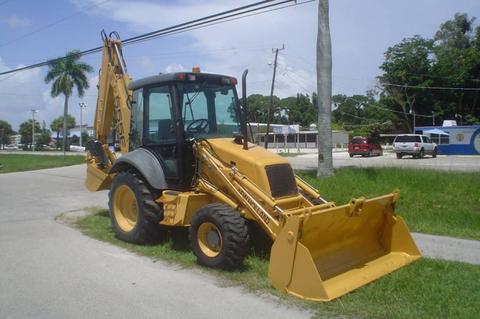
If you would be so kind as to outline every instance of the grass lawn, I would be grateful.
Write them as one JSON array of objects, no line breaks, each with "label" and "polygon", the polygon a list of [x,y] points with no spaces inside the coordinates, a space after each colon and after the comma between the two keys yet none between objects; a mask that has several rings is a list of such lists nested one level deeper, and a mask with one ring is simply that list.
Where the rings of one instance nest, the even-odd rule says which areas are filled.
[{"label": "grass lawn", "polygon": [[[455,262],[449,262],[424,258],[416,262],[334,301],[329,303],[313,302],[307,302],[282,294],[272,288],[267,277],[268,261],[265,257],[249,256],[246,260],[244,268],[240,271],[230,272],[201,268],[223,281],[224,286],[242,284],[246,289],[256,292],[267,292],[281,297],[283,302],[290,302],[313,311],[317,318],[332,317],[361,318],[476,318],[480,307],[480,266],[471,265]],[[93,214],[82,218],[75,223],[76,227],[91,237],[117,245],[139,254],[189,267],[197,267],[194,255],[189,251],[186,231],[180,230],[173,232],[169,239],[155,246],[141,246],[125,243],[115,238],[110,223],[107,210],[98,210]]]},{"label": "grass lawn", "polygon": [[2,165],[2,168],[0,168],[0,173],[7,173],[11,172],[35,170],[40,169],[57,167],[74,165],[84,163],[86,158],[83,156],[66,156],[66,157],[54,155],[42,155],[20,154],[0,154],[0,165]]},{"label": "grass lawn", "polygon": [[326,199],[334,201],[338,205],[346,203],[353,197],[372,197],[388,193],[396,188],[400,189],[400,198],[395,211],[405,219],[411,231],[474,239],[480,240],[480,173],[443,172],[397,168],[343,168],[335,171],[335,176],[323,179],[317,179],[314,172],[301,172],[299,175],[317,188]]}]

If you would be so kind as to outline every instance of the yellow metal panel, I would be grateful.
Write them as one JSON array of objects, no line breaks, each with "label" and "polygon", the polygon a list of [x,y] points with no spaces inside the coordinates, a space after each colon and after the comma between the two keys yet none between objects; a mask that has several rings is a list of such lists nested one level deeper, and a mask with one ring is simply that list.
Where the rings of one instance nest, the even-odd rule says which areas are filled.
[{"label": "yellow metal panel", "polygon": [[110,188],[111,182],[112,180],[110,175],[101,170],[102,169],[97,168],[95,164],[90,164],[90,162],[87,166],[87,176],[85,181],[85,185],[88,190],[93,192]]},{"label": "yellow metal panel", "polygon": [[175,194],[177,192],[169,191],[168,190],[163,192],[161,197],[157,200],[163,204],[164,212],[164,219],[161,224],[173,226],[189,226],[191,218],[200,208],[212,202],[212,198],[209,194],[192,192],[179,192]]},{"label": "yellow metal panel", "polygon": [[249,150],[244,150],[241,145],[234,143],[233,138],[218,138],[216,139],[209,139],[209,143],[213,148],[216,154],[224,163],[229,164],[234,163],[238,170],[257,186],[260,189],[269,194],[270,194],[270,188],[267,176],[265,170],[265,166],[275,164],[289,164],[288,160],[263,148],[263,147],[253,144],[249,144]]},{"label": "yellow metal panel", "polygon": [[[420,254],[405,224],[401,218],[392,215],[393,202],[396,196],[393,194],[368,200],[358,201],[354,206],[350,204],[314,212],[305,216],[305,220],[297,235],[293,228],[287,231],[292,232],[291,238],[296,238],[295,254],[290,274],[290,260],[292,260],[292,243],[284,240],[276,241],[272,248],[269,274],[274,286],[291,294],[308,300],[331,300],[362,286],[407,264],[419,258]],[[284,230],[291,224],[290,219],[299,217],[295,215],[288,217],[279,239],[284,239]],[[283,262],[282,266],[276,265]]]}]

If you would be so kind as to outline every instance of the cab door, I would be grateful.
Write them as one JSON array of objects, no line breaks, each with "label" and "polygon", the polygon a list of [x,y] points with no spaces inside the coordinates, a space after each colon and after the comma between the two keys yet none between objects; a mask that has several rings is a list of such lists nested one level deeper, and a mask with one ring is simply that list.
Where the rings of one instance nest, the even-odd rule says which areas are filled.
[{"label": "cab door", "polygon": [[167,84],[149,87],[143,89],[144,112],[143,135],[143,147],[150,149],[158,158],[163,169],[167,182],[171,188],[176,188],[180,178],[181,173],[179,169],[179,158],[181,158],[180,147],[183,145],[178,137],[179,131],[177,123],[178,116],[176,111],[173,87]]}]

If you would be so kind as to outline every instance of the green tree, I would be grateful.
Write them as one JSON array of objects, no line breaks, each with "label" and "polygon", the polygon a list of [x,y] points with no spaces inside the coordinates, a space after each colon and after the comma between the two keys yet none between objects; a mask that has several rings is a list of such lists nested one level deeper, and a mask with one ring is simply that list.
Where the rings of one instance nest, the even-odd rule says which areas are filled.
[{"label": "green tree", "polygon": [[[388,49],[385,54],[385,61],[379,68],[384,72],[378,79],[383,88],[378,103],[396,115],[393,121],[393,129],[406,130],[411,130],[412,115],[408,113],[412,110],[417,114],[416,119],[416,125],[431,125],[433,112],[438,123],[445,119],[453,119],[457,113],[469,120],[464,123],[475,123],[480,116],[480,41],[480,26],[474,27],[475,18],[471,17],[464,13],[457,13],[453,18],[442,23],[433,37],[429,39],[418,36],[406,39]],[[450,89],[435,89],[436,86]]]},{"label": "green tree", "polygon": [[280,100],[280,107],[283,113],[287,114],[288,118],[288,124],[298,124],[304,128],[308,128],[312,123],[316,123],[318,115],[318,111],[313,104],[308,95],[300,94],[295,97],[288,97]]},{"label": "green tree", "polygon": [[453,19],[445,22],[441,24],[439,30],[435,34],[434,38],[437,47],[453,48],[460,49],[465,49],[471,46],[471,33],[473,30],[473,24],[476,18],[469,18],[467,13],[456,13]]},{"label": "green tree", "polygon": [[[26,122],[21,123],[19,128],[19,132],[21,136],[21,143],[25,145],[29,145],[30,149],[32,145],[32,121],[30,120],[24,121]],[[35,120],[34,124],[35,134],[37,137],[37,132],[40,132],[40,124],[39,122]]]},{"label": "green tree", "polygon": [[[478,88],[480,87],[480,47],[478,42],[480,34],[480,27],[474,28],[475,18],[471,18],[466,14],[457,13],[452,20],[449,20],[442,24],[434,36],[435,44],[434,49],[435,59],[435,63],[433,67],[433,75],[436,81],[435,86]],[[462,116],[473,115],[479,116],[478,103],[479,105],[479,91],[450,90],[445,92],[435,92],[435,99],[442,102],[442,115],[451,118],[457,113],[461,114]]]},{"label": "green tree", "polygon": [[35,141],[38,146],[48,145],[51,141],[51,131],[47,129],[42,129],[40,135],[37,137],[36,135],[36,139]]},{"label": "green tree", "polygon": [[6,144],[10,144],[10,139],[11,135],[15,132],[12,129],[11,125],[7,121],[1,120],[0,121],[0,146],[2,150]]},{"label": "green tree", "polygon": [[[56,133],[56,138],[57,144],[58,146],[60,132],[63,130],[64,122],[64,117],[62,116],[58,116],[60,117],[55,118],[50,125],[51,130]],[[67,117],[67,132],[69,131],[68,130],[73,128],[76,126],[76,122],[74,117],[68,114]]]},{"label": "green tree", "polygon": [[68,107],[69,98],[72,96],[74,87],[76,87],[79,98],[82,97],[89,86],[88,80],[86,74],[93,71],[93,68],[87,64],[79,61],[80,57],[78,49],[68,52],[64,58],[56,59],[49,63],[49,70],[45,78],[46,83],[53,81],[52,85],[51,94],[52,97],[56,97],[63,93],[64,97],[64,105],[63,140],[62,147],[64,154],[66,150],[66,139]]},{"label": "green tree", "polygon": [[417,35],[412,38],[405,39],[400,43],[389,48],[385,54],[385,61],[379,68],[384,72],[379,78],[380,83],[383,87],[386,97],[383,101],[385,105],[391,109],[402,117],[404,126],[410,131],[412,130],[410,111],[418,113],[431,113],[432,109],[432,101],[429,94],[424,91],[414,88],[415,86],[423,87],[432,85],[433,82],[430,76],[432,64],[431,59],[433,40],[425,39]]},{"label": "green tree", "polygon": [[373,98],[368,96],[362,95],[358,95],[348,96],[340,94],[332,96],[333,108],[332,114],[334,122],[352,125],[359,125],[363,123],[367,120],[369,120],[365,118],[365,110],[366,106],[375,102]]}]

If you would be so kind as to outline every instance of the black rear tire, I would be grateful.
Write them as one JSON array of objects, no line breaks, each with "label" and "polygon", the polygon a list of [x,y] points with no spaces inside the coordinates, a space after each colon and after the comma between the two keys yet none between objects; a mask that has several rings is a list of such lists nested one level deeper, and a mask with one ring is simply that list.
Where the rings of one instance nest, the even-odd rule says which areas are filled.
[{"label": "black rear tire", "polygon": [[418,157],[418,158],[422,159],[424,157],[425,153],[424,154],[424,149],[421,149],[419,154]]},{"label": "black rear tire", "polygon": [[436,158],[437,156],[437,148],[435,148],[432,154],[432,158]]},{"label": "black rear tire", "polygon": [[[192,250],[196,256],[198,263],[209,267],[227,269],[232,269],[237,268],[242,265],[243,261],[249,250],[249,243],[250,239],[247,222],[240,214],[239,212],[227,205],[219,203],[212,203],[201,208],[192,218],[189,230],[189,238]],[[208,229],[205,235],[206,228]]]},{"label": "black rear tire", "polygon": [[[163,208],[155,202],[151,191],[140,177],[135,172],[120,172],[114,177],[109,195],[109,201],[110,215],[114,232],[118,238],[127,242],[138,244],[145,244],[154,242],[158,240],[160,236],[160,227],[159,223],[163,218]],[[119,211],[122,207],[118,203],[115,196],[116,192],[120,189],[128,189],[133,192],[134,198],[131,205],[135,205],[136,217],[131,229],[127,227],[123,226],[125,223],[119,220]]]},{"label": "black rear tire", "polygon": [[397,159],[401,159],[402,158],[402,154],[401,153],[397,153],[396,155]]}]

